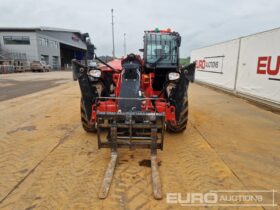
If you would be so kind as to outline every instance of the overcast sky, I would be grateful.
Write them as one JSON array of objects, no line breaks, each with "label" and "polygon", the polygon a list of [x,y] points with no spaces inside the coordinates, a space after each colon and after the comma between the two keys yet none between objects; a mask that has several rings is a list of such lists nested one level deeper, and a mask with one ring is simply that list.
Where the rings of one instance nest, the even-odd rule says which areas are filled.
[{"label": "overcast sky", "polygon": [[115,43],[117,56],[123,56],[123,34],[126,33],[127,41],[127,52],[137,52],[143,46],[143,31],[157,27],[161,29],[170,28],[180,33],[182,37],[181,57],[186,57],[190,55],[191,50],[200,47],[206,46],[211,44],[270,29],[280,27],[280,0],[166,0],[23,0],[0,0],[0,27],[4,26],[15,27],[29,27],[44,26],[77,29],[83,32],[89,32],[93,42],[97,46],[97,55],[112,55],[111,20],[111,8],[114,8],[115,14]]}]

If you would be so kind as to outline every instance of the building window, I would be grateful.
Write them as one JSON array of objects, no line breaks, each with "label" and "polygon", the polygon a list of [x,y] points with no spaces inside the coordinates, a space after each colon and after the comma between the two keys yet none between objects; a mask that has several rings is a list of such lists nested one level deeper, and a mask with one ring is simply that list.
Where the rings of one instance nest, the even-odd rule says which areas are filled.
[{"label": "building window", "polygon": [[43,44],[43,40],[44,39],[40,38],[38,40],[39,45],[42,46]]},{"label": "building window", "polygon": [[51,40],[49,41],[50,47],[56,48],[55,47],[55,41]]},{"label": "building window", "polygon": [[49,64],[49,56],[47,55],[41,55],[41,61],[43,61],[47,64]]},{"label": "building window", "polygon": [[57,56],[53,56],[52,58],[52,62],[53,66],[52,64],[53,69],[58,69],[59,67],[59,57]]},{"label": "building window", "polygon": [[27,36],[3,36],[4,44],[7,45],[30,45],[30,38]]},{"label": "building window", "polygon": [[53,48],[58,48],[58,42],[57,41],[49,40],[49,46]]},{"label": "building window", "polygon": [[42,46],[54,48],[58,48],[58,46],[59,46],[57,41],[51,40],[47,40],[49,39],[39,37],[38,42],[40,46]]},{"label": "building window", "polygon": [[49,45],[48,39],[44,38],[41,38],[40,36],[39,41],[39,45],[42,46],[48,47]]}]

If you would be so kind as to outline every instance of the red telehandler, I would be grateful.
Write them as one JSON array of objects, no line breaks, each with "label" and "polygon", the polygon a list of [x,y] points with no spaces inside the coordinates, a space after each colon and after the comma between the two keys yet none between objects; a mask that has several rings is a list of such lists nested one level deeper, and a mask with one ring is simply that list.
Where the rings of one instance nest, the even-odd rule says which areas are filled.
[{"label": "red telehandler", "polygon": [[[144,38],[144,48],[139,50],[143,52],[143,60],[139,55],[131,54],[127,55],[124,59],[106,63],[96,56],[93,45],[88,44],[88,53],[93,54],[95,59],[104,65],[100,67],[84,65],[73,59],[74,72],[75,77],[79,82],[81,93],[81,119],[84,130],[88,132],[97,132],[98,148],[111,148],[111,160],[106,171],[99,195],[99,198],[103,199],[107,197],[117,161],[118,153],[118,148],[147,148],[151,150],[151,160],[153,191],[154,199],[161,199],[162,197],[158,168],[156,157],[157,153],[157,149],[163,149],[165,130],[176,133],[185,131],[188,119],[188,90],[189,82],[194,82],[195,62],[185,67],[179,67],[179,49],[181,42],[181,38],[179,33],[169,30],[159,30],[145,31]],[[107,136],[101,133],[107,132]]]}]

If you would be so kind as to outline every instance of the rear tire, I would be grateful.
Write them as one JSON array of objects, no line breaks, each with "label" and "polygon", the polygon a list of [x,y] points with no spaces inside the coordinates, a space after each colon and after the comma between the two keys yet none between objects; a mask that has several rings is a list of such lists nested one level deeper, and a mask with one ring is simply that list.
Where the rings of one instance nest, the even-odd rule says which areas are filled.
[{"label": "rear tire", "polygon": [[81,97],[81,120],[83,128],[86,132],[96,133],[97,131],[96,126],[89,121],[87,116],[85,107],[83,99]]}]

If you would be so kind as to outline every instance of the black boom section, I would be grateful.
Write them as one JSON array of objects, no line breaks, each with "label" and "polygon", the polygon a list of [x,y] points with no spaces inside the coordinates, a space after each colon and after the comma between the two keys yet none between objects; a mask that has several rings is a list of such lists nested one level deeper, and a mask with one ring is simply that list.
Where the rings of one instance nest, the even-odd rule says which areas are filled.
[{"label": "black boom section", "polygon": [[94,100],[94,94],[90,84],[89,78],[87,72],[87,67],[75,60],[72,61],[73,65],[73,75],[78,79],[82,97],[83,100],[82,101],[84,104],[88,121],[90,121],[91,116],[92,112],[92,104]]},{"label": "black boom section", "polygon": [[140,111],[141,109],[141,100],[133,100],[133,99],[142,97],[141,96],[140,85],[140,68],[139,64],[131,63],[133,64],[131,64],[127,63],[123,64],[122,79],[120,90],[120,98],[125,98],[124,100],[120,99],[119,104],[119,106],[122,112],[136,111]]}]

